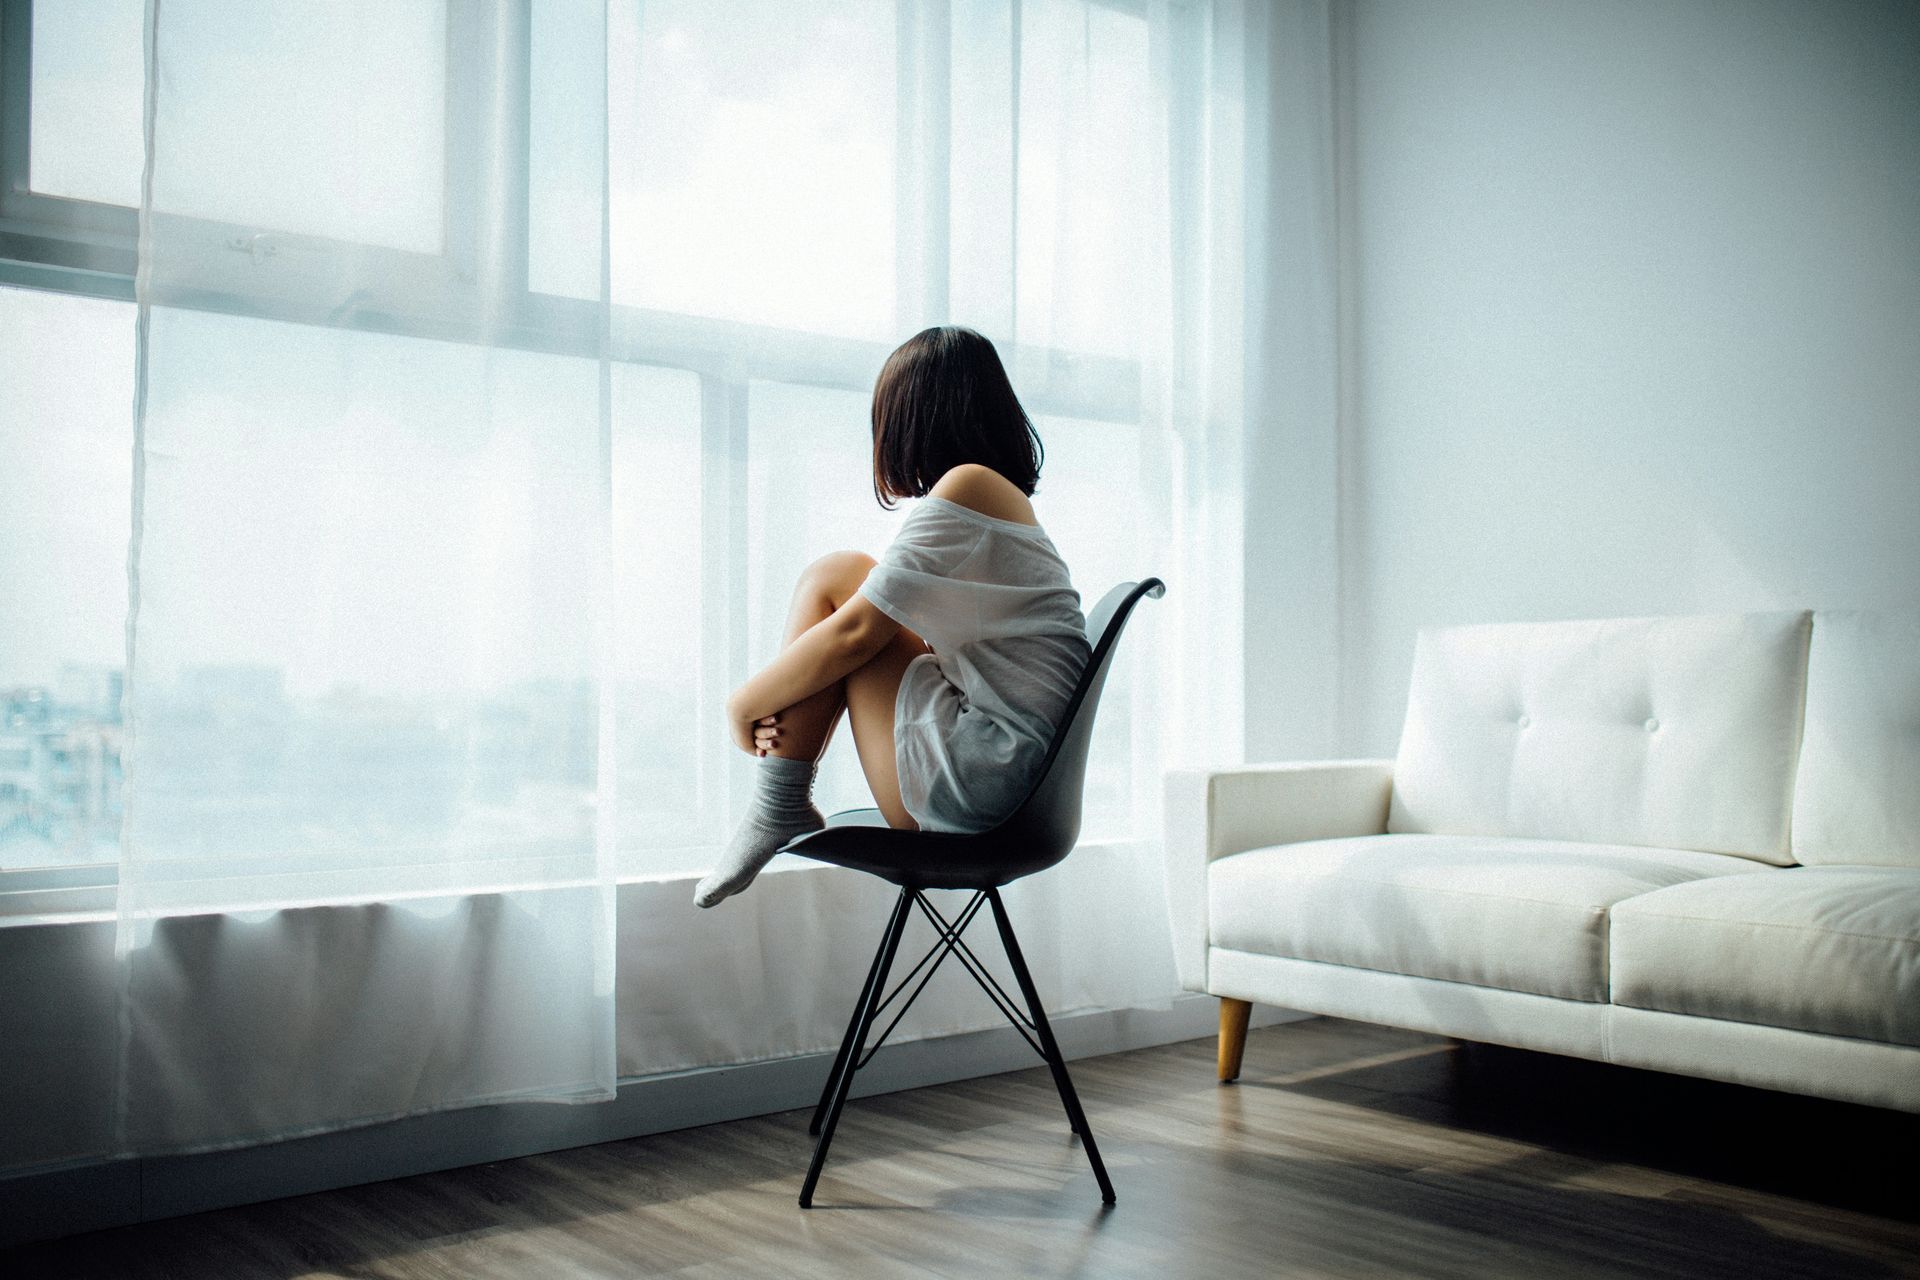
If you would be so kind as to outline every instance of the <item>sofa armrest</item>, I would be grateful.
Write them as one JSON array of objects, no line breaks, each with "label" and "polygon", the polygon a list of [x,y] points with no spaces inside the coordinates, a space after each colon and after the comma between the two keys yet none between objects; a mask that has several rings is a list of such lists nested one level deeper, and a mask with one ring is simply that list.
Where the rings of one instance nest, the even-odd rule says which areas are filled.
[{"label": "sofa armrest", "polygon": [[1272,763],[1209,769],[1179,769],[1167,773],[1165,797],[1165,878],[1175,954],[1182,986],[1197,991],[1207,990],[1208,920],[1208,865],[1215,859],[1256,848],[1303,841],[1385,833],[1394,762],[1387,760],[1343,760],[1337,761]]}]

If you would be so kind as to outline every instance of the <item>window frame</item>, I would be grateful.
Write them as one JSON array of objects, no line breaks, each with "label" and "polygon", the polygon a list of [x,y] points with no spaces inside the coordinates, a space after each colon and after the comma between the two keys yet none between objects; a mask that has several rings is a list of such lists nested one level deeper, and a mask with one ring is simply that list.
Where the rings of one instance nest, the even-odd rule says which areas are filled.
[{"label": "window frame", "polygon": [[32,0],[0,0],[0,282],[131,301],[137,256],[138,209],[43,195],[30,190]]},{"label": "window frame", "polygon": [[[890,349],[889,344],[612,304],[610,331],[603,331],[600,303],[532,291],[528,288],[532,0],[489,6],[478,0],[447,0],[446,234],[440,255],[416,253],[170,214],[168,234],[194,236],[231,250],[235,271],[202,288],[157,299],[168,306],[427,339],[474,340],[474,316],[507,317],[485,334],[490,345],[594,357],[693,373],[700,386],[702,536],[724,556],[725,571],[702,581],[704,616],[726,618],[725,634],[709,637],[698,678],[700,705],[712,705],[749,674],[744,593],[748,557],[746,440],[752,383],[760,380],[865,393]],[[0,284],[135,302],[139,210],[49,195],[30,190],[33,0],[0,0]],[[896,317],[945,315],[950,281],[951,10],[947,0],[896,0],[896,225],[917,231],[896,239]],[[1035,416],[1089,419],[1144,431],[1140,362],[1111,356],[1022,346],[1008,352],[1008,363],[1043,375],[1023,395]],[[1168,101],[1172,181],[1196,192],[1205,180],[1204,87],[1183,80]],[[386,282],[347,308],[319,306],[303,296],[301,257],[344,253],[369,257],[367,278]],[[0,893],[112,884],[112,862],[0,869]],[[746,800],[744,771],[720,769],[702,753],[692,803],[708,811]],[[1187,201],[1172,201],[1176,298],[1193,297],[1193,265],[1182,260],[1207,232]],[[1186,64],[1202,53],[1204,6],[1197,0],[1176,0],[1172,43],[1158,55]],[[466,177],[488,152],[507,157],[500,201],[491,209],[473,207],[463,193],[489,188]],[[1022,0],[1010,0],[1013,112],[1019,113]],[[1174,369],[1175,400],[1193,404],[1199,371]],[[481,293],[479,255],[491,251],[498,293]],[[1088,0],[1093,4],[1144,18],[1143,0]],[[1169,430],[1191,425],[1176,406]]]}]

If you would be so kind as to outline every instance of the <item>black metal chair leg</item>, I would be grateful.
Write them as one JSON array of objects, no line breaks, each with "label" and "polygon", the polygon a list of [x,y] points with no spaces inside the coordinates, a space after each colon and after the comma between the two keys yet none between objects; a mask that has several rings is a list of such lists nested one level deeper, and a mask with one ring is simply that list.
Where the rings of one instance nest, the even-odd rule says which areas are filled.
[{"label": "black metal chair leg", "polygon": [[882,954],[885,950],[885,933],[881,943],[876,948],[865,983],[858,1001],[851,1012],[844,1037],[836,1058],[824,1083],[822,1092],[808,1127],[808,1134],[817,1136],[842,1073],[850,1060],[855,1037],[878,976]]},{"label": "black metal chair leg", "polygon": [[837,1078],[799,1199],[800,1208],[810,1208],[813,1195],[854,1076],[858,1068],[861,1051],[877,1014],[891,966],[913,902],[913,890],[903,888],[883,940],[871,983],[861,1008],[856,1015],[858,1023],[844,1067]]},{"label": "black metal chair leg", "polygon": [[1007,958],[1028,1007],[1046,1059],[1073,1130],[1079,1134],[1105,1203],[1115,1203],[1116,1196],[1092,1133],[1020,949],[1011,923],[997,889],[988,889],[988,895]]}]

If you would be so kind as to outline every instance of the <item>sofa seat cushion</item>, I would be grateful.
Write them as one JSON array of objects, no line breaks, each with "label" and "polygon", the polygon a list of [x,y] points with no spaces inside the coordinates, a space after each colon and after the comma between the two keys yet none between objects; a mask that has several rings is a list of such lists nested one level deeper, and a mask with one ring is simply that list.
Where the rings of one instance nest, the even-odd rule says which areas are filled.
[{"label": "sofa seat cushion", "polygon": [[1612,998],[1616,1005],[1766,1025],[1920,1047],[1920,868],[1828,866],[1770,870],[1757,875],[1681,884],[1623,902],[1614,910]]},{"label": "sofa seat cushion", "polygon": [[1705,877],[1747,878],[1767,870],[1749,859],[1691,851],[1518,838],[1423,835],[1385,835],[1284,844],[1232,855],[1213,862],[1209,874],[1209,942],[1216,947],[1485,986],[1579,1001],[1605,1002],[1608,994],[1608,910],[1623,899]]}]

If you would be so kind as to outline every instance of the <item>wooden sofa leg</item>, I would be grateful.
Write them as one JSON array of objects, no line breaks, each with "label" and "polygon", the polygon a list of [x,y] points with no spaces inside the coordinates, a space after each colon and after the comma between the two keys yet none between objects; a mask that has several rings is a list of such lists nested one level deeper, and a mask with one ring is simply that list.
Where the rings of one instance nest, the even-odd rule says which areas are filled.
[{"label": "wooden sofa leg", "polygon": [[1252,1006],[1249,1001],[1221,996],[1218,1048],[1218,1075],[1221,1083],[1233,1082],[1240,1073],[1247,1030]]}]

